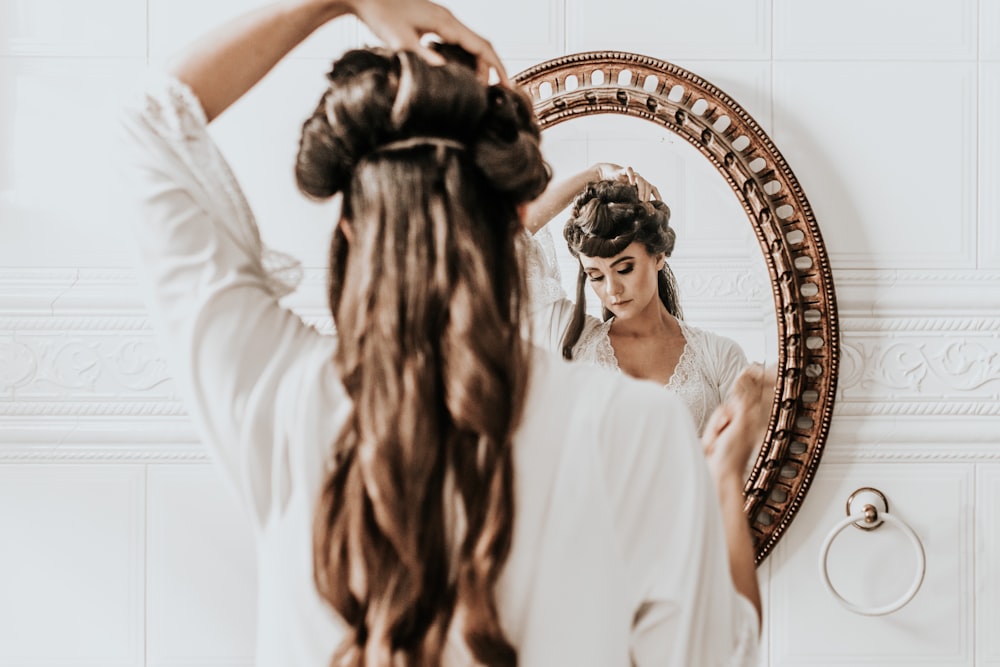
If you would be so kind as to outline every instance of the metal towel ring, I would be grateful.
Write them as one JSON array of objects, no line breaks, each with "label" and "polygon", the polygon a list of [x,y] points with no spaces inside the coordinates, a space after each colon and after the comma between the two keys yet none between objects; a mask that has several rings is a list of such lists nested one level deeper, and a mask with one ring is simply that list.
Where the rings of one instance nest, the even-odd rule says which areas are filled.
[{"label": "metal towel ring", "polygon": [[[917,535],[906,523],[888,512],[888,502],[884,495],[876,489],[864,487],[852,493],[847,502],[847,517],[838,523],[827,536],[821,548],[819,563],[821,577],[828,591],[847,609],[860,615],[873,616],[885,615],[897,611],[911,601],[921,587],[924,578],[926,566],[924,549]],[[852,525],[864,530],[874,530],[886,521],[896,524],[910,539],[916,550],[918,561],[917,575],[908,590],[897,601],[878,607],[863,607],[847,600],[835,589],[830,579],[827,564],[830,548],[834,540],[847,526]]]}]

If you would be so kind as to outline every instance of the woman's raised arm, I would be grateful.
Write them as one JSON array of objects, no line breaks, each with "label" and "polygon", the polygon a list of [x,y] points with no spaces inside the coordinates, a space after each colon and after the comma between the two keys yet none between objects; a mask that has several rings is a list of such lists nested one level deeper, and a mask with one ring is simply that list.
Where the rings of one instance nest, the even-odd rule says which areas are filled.
[{"label": "woman's raised arm", "polygon": [[240,98],[267,74],[281,59],[322,25],[345,14],[354,14],[392,49],[412,49],[433,62],[440,62],[440,56],[422,45],[420,39],[431,32],[445,41],[458,44],[477,58],[481,76],[488,77],[490,68],[496,71],[501,81],[507,82],[505,70],[489,42],[467,28],[446,9],[428,0],[283,0],[257,9],[210,32],[180,53],[170,67],[171,73],[190,87],[200,101],[209,122]]},{"label": "woman's raised arm", "polygon": [[602,180],[621,180],[629,182],[638,188],[640,201],[647,201],[651,198],[660,199],[659,191],[630,167],[624,167],[611,163],[598,163],[559,182],[552,182],[540,196],[526,207],[524,219],[524,226],[531,234],[535,234],[580,194],[590,182]]}]

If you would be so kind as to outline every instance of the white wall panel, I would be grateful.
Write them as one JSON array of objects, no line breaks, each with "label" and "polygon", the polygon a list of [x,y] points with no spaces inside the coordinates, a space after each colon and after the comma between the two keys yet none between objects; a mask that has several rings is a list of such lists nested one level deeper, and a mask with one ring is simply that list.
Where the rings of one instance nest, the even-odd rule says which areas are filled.
[{"label": "white wall panel", "polygon": [[563,14],[565,2],[558,0],[508,0],[502,3],[491,0],[445,0],[442,4],[450,9],[458,19],[487,38],[504,62],[510,59],[525,60],[537,62],[564,54],[565,42]]},{"label": "white wall panel", "polygon": [[863,0],[844,0],[834,3],[823,0],[774,0],[774,59],[834,59],[841,60],[864,59],[950,60],[975,58],[977,42],[977,0],[951,0],[944,12],[942,3],[935,0],[882,0],[878,2],[867,2]]},{"label": "white wall panel", "polygon": [[327,84],[325,76],[330,64],[316,59],[282,62],[252,91],[224,113],[212,127],[212,133],[232,167],[257,218],[263,240],[274,248],[290,253],[309,266],[322,267],[326,265],[329,239],[339,211],[337,202],[317,204],[300,193],[295,183],[294,169],[302,123],[312,114]]},{"label": "white wall panel", "polygon": [[121,220],[114,203],[114,125],[123,94],[134,87],[143,69],[142,61],[29,58],[2,58],[0,66],[0,170],[0,267],[121,266],[132,262],[130,246],[122,232],[128,228]]},{"label": "white wall panel", "polygon": [[[149,52],[152,59],[157,60],[170,56],[204,34],[211,26],[219,25],[236,16],[267,4],[269,0],[214,0],[207,2],[200,0],[149,0]],[[334,21],[320,29],[293,52],[292,57],[312,57],[330,60],[346,49],[358,45],[358,22],[351,17]]]},{"label": "white wall panel", "polygon": [[0,465],[0,533],[3,537],[0,552],[0,665],[70,667],[81,665],[108,667],[142,665],[144,514],[143,468],[136,466],[64,466]]},{"label": "white wall panel", "polygon": [[185,664],[253,665],[256,601],[256,562],[250,525],[223,481],[219,471],[208,465],[163,465],[150,467],[148,482],[149,495],[148,550],[147,663],[150,667]]},{"label": "white wall panel", "polygon": [[979,32],[980,38],[980,58],[984,60],[1000,60],[1000,0],[980,0]]},{"label": "white wall panel", "polygon": [[[771,606],[771,664],[775,666],[824,665],[934,665],[972,665],[972,553],[965,547],[972,537],[973,466],[960,464],[826,464],[822,466],[795,521],[772,555]],[[818,566],[821,545],[832,528],[845,517],[845,504],[852,491],[865,486],[877,488],[887,496],[890,513],[906,522],[918,535],[926,554],[926,574],[921,589],[910,603],[897,612],[883,617],[859,616],[842,607],[823,587]],[[861,605],[882,606],[899,598],[909,587],[917,572],[917,554],[902,530],[888,524],[869,533],[848,526],[832,544],[828,563],[831,578],[844,598]]]},{"label": "white wall panel", "polygon": [[653,3],[642,0],[626,0],[617,2],[572,2],[567,4],[567,50],[571,52],[589,50],[625,50],[664,59],[768,59],[771,53],[770,36],[770,3],[766,0],[707,0],[695,3],[672,0]]},{"label": "white wall panel", "polygon": [[979,268],[1000,269],[1000,62],[985,62],[980,65],[979,126],[979,243]]},{"label": "white wall panel", "polygon": [[975,589],[977,597],[976,651],[977,665],[984,667],[1000,665],[1000,633],[996,632],[1000,625],[1000,525],[997,520],[1000,515],[1000,465],[981,466],[977,480],[976,517],[976,538],[975,551],[977,560]]},{"label": "white wall panel", "polygon": [[793,166],[813,206],[835,268],[891,269],[896,268],[972,268],[975,263],[976,154],[975,137],[975,65],[940,63],[784,63],[775,63],[775,141]]},{"label": "white wall panel", "polygon": [[145,57],[146,3],[133,0],[6,0],[0,4],[0,56],[23,55],[66,56],[112,56]]}]

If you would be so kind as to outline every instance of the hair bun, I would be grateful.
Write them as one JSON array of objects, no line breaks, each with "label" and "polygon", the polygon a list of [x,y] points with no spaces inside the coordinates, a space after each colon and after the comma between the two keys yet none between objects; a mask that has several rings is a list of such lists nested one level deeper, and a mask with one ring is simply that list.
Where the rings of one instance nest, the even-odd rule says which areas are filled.
[{"label": "hair bun", "polygon": [[396,146],[415,137],[436,138],[463,145],[488,184],[518,205],[536,198],[550,181],[550,172],[539,149],[540,132],[530,103],[523,93],[500,86],[485,86],[476,77],[473,58],[458,47],[450,45],[437,48],[447,59],[445,66],[432,66],[415,54],[405,51],[393,52],[383,49],[350,51],[337,61],[328,75],[330,85],[311,116],[303,125],[296,167],[296,181],[303,192],[315,198],[327,198],[348,189],[360,161],[375,154],[381,146]]},{"label": "hair bun", "polygon": [[297,184],[302,191],[311,197],[325,199],[347,189],[358,160],[392,135],[389,117],[393,99],[390,95],[396,89],[399,71],[398,60],[389,52],[383,49],[350,50],[336,61],[327,76],[330,86],[323,94],[313,113],[303,124],[295,170]]},{"label": "hair bun", "polygon": [[573,254],[581,253],[588,256],[610,257],[622,251],[626,246],[635,241],[643,243],[650,253],[665,253],[669,258],[674,248],[677,233],[669,226],[670,210],[662,201],[640,202],[636,186],[620,180],[592,181],[575,200],[571,216],[564,229],[564,236]]},{"label": "hair bun", "polygon": [[529,102],[523,94],[517,91],[498,86],[490,86],[487,91],[487,104],[473,152],[476,165],[497,190],[513,196],[518,204],[533,200],[543,192],[551,177],[551,172],[540,151],[540,131]]}]

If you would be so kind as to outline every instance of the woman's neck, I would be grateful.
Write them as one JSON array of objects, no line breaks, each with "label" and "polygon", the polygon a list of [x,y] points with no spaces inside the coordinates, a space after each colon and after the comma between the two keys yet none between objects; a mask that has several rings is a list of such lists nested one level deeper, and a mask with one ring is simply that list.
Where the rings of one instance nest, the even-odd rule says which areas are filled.
[{"label": "woman's neck", "polygon": [[626,338],[654,338],[668,336],[678,333],[680,329],[677,319],[668,312],[662,302],[658,299],[654,299],[644,310],[635,316],[625,320],[615,317],[612,323],[610,332],[617,337]]}]

